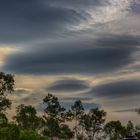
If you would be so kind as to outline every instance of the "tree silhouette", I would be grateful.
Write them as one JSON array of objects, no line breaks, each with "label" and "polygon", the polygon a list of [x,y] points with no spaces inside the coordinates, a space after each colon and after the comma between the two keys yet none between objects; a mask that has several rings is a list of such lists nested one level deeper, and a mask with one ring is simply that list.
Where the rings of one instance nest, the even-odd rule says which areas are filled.
[{"label": "tree silhouette", "polygon": [[64,124],[61,124],[60,127],[60,136],[58,136],[62,139],[68,140],[72,138],[73,138],[74,134],[74,132],[72,132],[68,125]]},{"label": "tree silhouette", "polygon": [[133,135],[135,130],[134,131],[134,126],[132,122],[130,121],[129,120],[126,127],[127,135]]},{"label": "tree silhouette", "polygon": [[14,79],[13,75],[9,74],[6,74],[2,72],[0,72],[0,112],[4,112],[6,109],[11,107],[11,101],[10,100],[6,98],[8,92],[9,93],[10,93],[14,91]]},{"label": "tree silhouette", "polygon": [[65,108],[61,106],[61,105],[58,100],[58,98],[53,95],[49,93],[43,100],[43,102],[46,106],[45,111],[44,109],[45,114],[43,118],[44,118],[45,126],[43,133],[43,135],[50,137],[51,139],[58,138],[56,139],[60,138],[61,139],[63,137],[67,137],[71,138],[73,136],[71,131],[68,126],[63,124],[68,119],[68,115]]},{"label": "tree silhouette", "polygon": [[31,130],[35,130],[39,128],[40,128],[42,118],[41,120],[41,118],[37,116],[37,112],[36,112],[35,108],[30,105],[28,106],[26,106],[22,104],[18,106],[16,112],[16,116],[13,117],[13,118],[17,123],[19,127],[24,129]]},{"label": "tree silhouette", "polygon": [[78,128],[79,122],[81,118],[81,116],[82,116],[84,112],[84,108],[82,104],[82,101],[81,100],[77,100],[73,103],[75,104],[71,106],[72,113],[75,121],[75,127],[74,128],[75,132],[75,136],[77,140],[79,136],[77,135],[79,135]]},{"label": "tree silhouette", "polygon": [[[140,126],[134,126],[130,120],[125,127],[123,126],[120,121],[111,121],[105,124],[106,112],[97,108],[92,109],[88,111],[84,111],[84,107],[83,106],[82,101],[79,100],[75,101],[70,110],[65,109],[60,103],[57,97],[49,93],[43,100],[43,102],[46,106],[43,117],[37,116],[37,111],[33,106],[29,105],[28,106],[21,104],[16,109],[16,115],[12,118],[16,121],[12,122],[8,121],[8,119],[5,114],[6,109],[11,108],[11,101],[7,97],[8,94],[14,91],[14,79],[13,75],[7,74],[0,72],[0,139],[3,140],[48,140],[48,136],[52,140],[56,139],[59,140],[66,139],[64,140],[69,140],[74,137],[78,140],[91,140],[95,139],[100,140],[108,138],[111,140],[117,140],[129,134],[131,135],[134,134],[140,139]],[[69,121],[75,126],[73,132],[70,128],[71,125],[68,125]],[[135,110],[139,113],[139,109]],[[44,135],[45,136],[41,136],[40,133]],[[75,122],[75,124],[72,123]]]},{"label": "tree silhouette", "polygon": [[135,126],[135,134],[139,140],[140,138],[140,125],[136,125],[138,126]]},{"label": "tree silhouette", "polygon": [[46,107],[44,111],[46,114],[48,116],[56,118],[61,121],[61,117],[63,116],[65,109],[65,108],[61,106],[58,100],[58,98],[49,93],[48,94],[43,100],[43,104],[44,103]]},{"label": "tree silhouette", "polygon": [[122,137],[126,136],[126,130],[124,126],[123,127],[120,121],[111,121],[109,122],[104,126],[104,130],[106,134],[110,139],[111,140],[117,140]]},{"label": "tree silhouette", "polygon": [[104,123],[105,122],[106,112],[103,111],[105,110],[100,110],[97,108],[93,109],[92,108],[89,112],[89,113],[83,115],[80,121],[80,123],[84,128],[86,132],[87,136],[88,134],[89,139],[93,140],[94,139],[96,134],[98,134],[101,130]]},{"label": "tree silhouette", "polygon": [[20,131],[18,127],[14,124],[6,124],[8,125],[0,129],[0,140],[19,140]]},{"label": "tree silhouette", "polygon": [[60,125],[58,120],[52,117],[46,117],[45,120],[45,129],[43,131],[43,135],[46,136],[47,136],[53,139],[54,138],[56,137],[59,138],[60,132],[60,126],[58,125]]},{"label": "tree silhouette", "polygon": [[37,132],[30,130],[22,130],[20,133],[19,139],[17,140],[48,140],[48,138],[46,137],[40,136]]},{"label": "tree silhouette", "polygon": [[8,119],[4,113],[0,113],[0,127],[4,127],[8,122]]}]

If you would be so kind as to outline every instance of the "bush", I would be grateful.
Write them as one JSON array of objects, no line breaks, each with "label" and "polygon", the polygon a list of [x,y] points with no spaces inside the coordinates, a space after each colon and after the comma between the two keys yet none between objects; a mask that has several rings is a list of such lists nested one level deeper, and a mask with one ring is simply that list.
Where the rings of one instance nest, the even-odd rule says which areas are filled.
[{"label": "bush", "polygon": [[8,125],[0,129],[0,140],[19,140],[20,131],[18,127],[15,125]]},{"label": "bush", "polygon": [[20,132],[20,135],[19,140],[49,140],[45,137],[41,136],[36,132],[34,131],[30,131],[24,130]]},{"label": "bush", "polygon": [[48,140],[47,137],[44,137],[40,135],[36,132],[35,131],[21,130],[15,125],[8,125],[2,128],[0,128],[0,140]]}]

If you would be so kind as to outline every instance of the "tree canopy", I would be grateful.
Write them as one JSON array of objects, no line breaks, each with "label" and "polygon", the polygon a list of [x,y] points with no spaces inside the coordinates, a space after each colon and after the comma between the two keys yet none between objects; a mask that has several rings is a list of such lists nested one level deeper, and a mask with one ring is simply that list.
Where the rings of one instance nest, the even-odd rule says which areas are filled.
[{"label": "tree canopy", "polygon": [[77,100],[71,105],[69,110],[61,105],[58,98],[52,94],[48,93],[42,101],[45,106],[44,112],[39,115],[35,107],[31,105],[26,105],[22,104],[17,106],[15,114],[12,120],[9,119],[7,113],[6,115],[6,110],[11,107],[11,101],[7,98],[7,94],[9,94],[14,91],[14,76],[10,74],[6,74],[0,71],[0,140],[57,140],[69,140],[74,138],[77,140],[107,140],[105,139],[113,140],[117,140],[122,138],[128,135],[134,135],[140,138],[140,126],[135,126],[130,120],[125,126],[119,121],[112,121],[106,122],[106,113],[103,109],[97,108],[92,108],[88,110],[85,110],[84,106],[81,100]]},{"label": "tree canopy", "polygon": [[6,111],[6,109],[11,107],[11,101],[10,100],[6,98],[8,92],[9,93],[10,93],[14,91],[14,76],[10,74],[6,74],[2,72],[0,72],[0,112]]}]

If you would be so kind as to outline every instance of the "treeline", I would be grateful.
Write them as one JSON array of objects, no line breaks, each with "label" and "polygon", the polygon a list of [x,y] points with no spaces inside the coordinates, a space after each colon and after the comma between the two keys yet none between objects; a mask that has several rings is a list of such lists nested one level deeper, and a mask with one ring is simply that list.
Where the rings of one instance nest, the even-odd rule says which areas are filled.
[{"label": "treeline", "polygon": [[134,126],[130,120],[126,126],[123,126],[120,121],[111,121],[106,123],[106,113],[104,110],[97,108],[90,109],[89,111],[85,111],[82,101],[78,100],[73,103],[69,110],[62,106],[59,101],[58,98],[51,94],[47,94],[47,96],[43,99],[43,103],[45,106],[44,112],[41,116],[37,114],[36,110],[33,106],[29,105],[25,105],[21,104],[16,109],[16,114],[13,116],[12,121],[8,121],[6,114],[6,110],[11,107],[11,101],[7,98],[7,94],[14,92],[14,77],[10,74],[6,74],[1,72],[0,75],[0,140],[69,140],[74,138],[78,140],[101,140],[106,139],[113,140],[117,140],[126,136],[127,135],[135,135],[140,139],[140,126]]}]

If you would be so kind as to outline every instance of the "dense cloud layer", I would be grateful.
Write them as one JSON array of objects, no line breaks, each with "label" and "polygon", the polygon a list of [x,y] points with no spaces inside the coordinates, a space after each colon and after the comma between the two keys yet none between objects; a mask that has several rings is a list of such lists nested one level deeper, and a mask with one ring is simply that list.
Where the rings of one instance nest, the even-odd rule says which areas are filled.
[{"label": "dense cloud layer", "polygon": [[31,41],[35,39],[38,39],[49,38],[53,36],[57,36],[62,33],[66,31],[68,28],[72,28],[72,26],[77,25],[78,25],[81,20],[86,20],[86,17],[84,17],[79,13],[72,9],[61,7],[52,6],[49,2],[42,1],[36,0],[20,0],[22,1],[17,0],[9,1],[10,0],[6,0],[2,2],[1,1],[0,10],[0,19],[1,17],[0,28],[1,32],[0,33],[0,42],[5,43],[11,42],[16,43],[26,41]]},{"label": "dense cloud layer", "polygon": [[105,36],[99,38],[96,40],[96,44],[97,46],[108,47],[116,47],[121,49],[125,48],[130,49],[130,47],[135,47],[140,46],[140,38],[139,36],[125,35],[115,35],[111,34],[109,35],[108,34],[104,35]]},{"label": "dense cloud layer", "polygon": [[[139,76],[140,60],[140,9],[140,4],[139,0],[11,0],[2,0],[0,6],[0,48],[5,51],[0,52],[2,54],[0,66],[0,70],[14,74],[22,77],[32,75],[36,79],[23,78],[19,78],[18,83],[19,89],[15,91],[15,97],[12,96],[12,100],[17,104],[23,103],[30,104],[37,106],[47,94],[49,91],[59,96],[61,101],[64,101],[66,107],[75,99],[82,99],[87,106],[99,106],[96,104],[92,104],[92,99],[106,102],[110,101],[109,106],[121,106],[118,102],[123,98],[127,103],[123,102],[123,104],[128,104],[129,100],[125,100],[133,96],[137,96],[133,99],[133,105],[138,105],[140,88],[139,84],[140,80],[134,78],[133,76]],[[62,76],[66,78],[75,76],[77,78],[64,80]],[[41,80],[40,76],[47,77],[49,80]],[[41,81],[35,84],[36,86],[32,87],[32,83],[36,82],[35,80]],[[34,89],[30,91],[28,89],[37,88],[37,91]],[[11,51],[5,50],[9,47]],[[135,98],[138,103],[134,103]],[[122,78],[127,80],[119,80]],[[95,85],[93,84],[95,80]]]},{"label": "dense cloud layer", "polygon": [[[14,72],[12,73],[29,74],[92,74],[107,73],[119,70],[125,66],[126,66],[134,61],[134,58],[132,57],[133,53],[137,50],[136,46],[140,44],[139,39],[138,37],[122,36],[115,36],[111,35],[113,36],[109,38],[100,38],[96,40],[91,41],[93,40],[81,41],[82,42],[76,41],[70,44],[65,43],[57,44],[52,44],[48,47],[45,45],[33,51],[32,50],[28,52],[23,52],[16,54],[11,55],[6,61],[5,69]],[[59,49],[59,51],[56,50]]]},{"label": "dense cloud layer", "polygon": [[[10,1],[6,0],[1,2],[0,9],[0,16],[1,20],[0,25],[0,43],[21,43],[23,44],[28,41],[33,42],[36,40],[44,40],[57,38],[61,36],[65,35],[65,33],[70,33],[71,30],[78,32],[77,30],[82,24],[82,30],[86,30],[90,24],[101,22],[109,22],[118,14],[116,13],[122,13],[126,11],[130,4],[132,0],[123,0],[119,2],[110,0],[73,0],[69,1],[65,0],[39,0],[14,0]],[[113,8],[115,9],[115,13],[113,13]],[[106,10],[110,7],[110,11]],[[109,15],[104,15],[105,12]],[[112,14],[117,14],[114,16]]]},{"label": "dense cloud layer", "polygon": [[140,14],[140,1],[138,0],[135,1],[135,2],[131,4],[131,10],[133,13],[134,14]]},{"label": "dense cloud layer", "polygon": [[91,89],[90,88],[89,84],[87,82],[80,80],[72,79],[70,80],[61,80],[54,82],[51,86],[47,88],[48,91],[53,93],[54,92],[81,92],[87,90]]},{"label": "dense cloud layer", "polygon": [[135,96],[139,96],[140,92],[140,80],[138,79],[126,79],[128,80],[124,80],[108,83],[101,85],[96,86],[93,90],[94,94],[93,92],[94,96],[106,98],[121,98]]},{"label": "dense cloud layer", "polygon": [[[97,85],[88,85],[88,88],[86,87],[88,82],[79,80],[60,80],[50,86],[48,89],[50,89],[55,93],[63,92],[65,93],[68,95],[70,95],[66,93],[72,92],[70,93],[73,93],[79,91],[80,94],[78,96],[72,97],[65,97],[64,100],[74,100],[74,98],[76,98],[82,100],[89,100],[93,98],[98,98],[111,99],[128,98],[134,96],[139,96],[140,92],[140,80],[138,79],[126,79],[124,80],[117,80],[113,82],[106,83]],[[72,88],[73,87],[75,88]],[[63,98],[62,99],[63,101]]]}]

